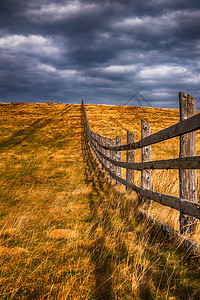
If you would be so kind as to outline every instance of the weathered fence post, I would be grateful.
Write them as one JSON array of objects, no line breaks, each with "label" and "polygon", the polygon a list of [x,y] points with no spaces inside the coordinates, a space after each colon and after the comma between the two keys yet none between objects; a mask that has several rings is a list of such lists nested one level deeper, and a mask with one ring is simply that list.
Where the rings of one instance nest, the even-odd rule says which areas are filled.
[{"label": "weathered fence post", "polygon": [[[90,148],[91,146],[91,141],[96,147],[96,141],[93,139],[96,139],[96,133],[92,132],[91,131],[90,142]],[[96,154],[94,158],[94,159],[96,163]]]},{"label": "weathered fence post", "polygon": [[[100,144],[103,144],[104,146],[104,137],[100,135],[100,141],[99,139]],[[99,149],[101,153],[103,153],[104,155],[104,150],[101,146],[100,149]],[[101,159],[104,165],[104,159],[100,154]],[[103,165],[101,165],[101,168],[103,172]]]},{"label": "weathered fence post", "polygon": [[[110,146],[110,143],[109,138],[105,137],[105,144],[106,146]],[[110,158],[110,150],[105,149],[107,150],[105,150],[105,155]],[[109,169],[110,169],[110,163],[107,159],[105,162],[106,167]],[[107,183],[108,181],[108,176],[107,178]]]},{"label": "weathered fence post", "polygon": [[[190,200],[188,201],[197,202],[197,189],[196,174],[196,170],[187,169],[183,170],[179,170],[180,194],[180,198]],[[179,94],[180,116],[180,122],[196,114],[196,100],[191,96],[181,92]],[[188,157],[196,155],[196,131],[190,133],[184,134],[180,136],[180,157]],[[185,215],[182,213],[180,213],[180,229],[181,233],[192,233],[196,226],[197,220],[193,217]]]},{"label": "weathered fence post", "polygon": [[[112,173],[116,174],[116,166],[111,163],[110,164],[110,169]],[[111,150],[110,151],[110,158],[114,160],[115,160],[115,151]],[[115,141],[112,139],[110,139],[110,146],[115,146]],[[110,178],[110,179],[112,183],[112,178],[113,180],[112,175]]]},{"label": "weathered fence post", "polygon": [[[116,160],[120,162],[121,162],[121,151],[117,151],[116,154]],[[121,177],[121,167],[117,166],[116,169],[116,175],[119,177]],[[121,138],[117,136],[116,139],[116,146],[120,146],[121,144]],[[115,183],[120,184],[118,181]]]},{"label": "weathered fence post", "polygon": [[[100,142],[100,135],[99,134],[96,134],[96,140],[97,140],[97,143],[96,143],[96,149],[100,151],[100,146],[98,144]],[[97,157],[101,156],[98,154]],[[98,159],[97,161],[99,165]],[[98,152],[97,152],[98,153]]]},{"label": "weathered fence post", "polygon": [[[151,190],[151,170],[149,169],[145,170],[142,170],[141,173],[141,186],[142,188]],[[142,139],[150,135],[150,126],[146,121],[142,120],[141,121],[141,137]],[[142,162],[150,161],[151,159],[151,146],[146,146],[142,148]],[[149,199],[143,198],[143,203],[145,204],[146,208],[148,208],[151,202]]]},{"label": "weathered fence post", "polygon": [[[126,159],[127,163],[134,163],[135,161],[135,151],[134,149],[132,150],[127,150],[127,154]],[[134,184],[134,170],[128,169],[126,169],[126,180],[129,182]],[[135,142],[134,141],[135,135],[129,131],[127,131],[127,144]],[[130,193],[131,193],[132,189],[131,191],[130,189],[126,187],[127,192]]]}]

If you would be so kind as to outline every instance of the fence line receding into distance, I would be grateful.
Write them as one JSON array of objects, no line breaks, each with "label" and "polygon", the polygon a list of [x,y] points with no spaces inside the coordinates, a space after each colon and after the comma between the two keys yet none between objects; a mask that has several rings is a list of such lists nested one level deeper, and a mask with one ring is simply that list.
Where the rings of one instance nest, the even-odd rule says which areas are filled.
[{"label": "fence line receding into distance", "polygon": [[[200,220],[200,204],[197,203],[197,192],[196,169],[200,169],[200,156],[196,156],[196,130],[200,129],[200,114],[196,114],[196,100],[191,96],[181,92],[179,94],[180,116],[180,122],[156,133],[150,135],[150,125],[145,121],[141,120],[141,140],[134,143],[134,134],[127,130],[127,143],[121,146],[121,140],[118,136],[115,141],[109,138],[99,135],[91,130],[87,119],[86,110],[82,100],[82,107],[84,116],[86,137],[90,146],[95,154],[103,169],[109,174],[111,178],[127,187],[127,192],[132,190],[138,193],[143,200],[144,206],[147,209],[151,200],[180,211],[180,229],[181,233],[191,233],[194,229],[199,218]],[[151,169],[179,169],[179,174],[180,192],[178,197],[168,195],[157,192],[151,190]],[[151,145],[180,135],[180,147],[179,158],[174,159],[151,161]],[[142,163],[134,163],[134,156],[135,149],[142,149]],[[134,185],[134,170],[141,171],[141,187]],[[127,151],[127,161],[122,163],[121,159],[121,151]],[[121,168],[126,168],[126,180],[121,177]]]}]

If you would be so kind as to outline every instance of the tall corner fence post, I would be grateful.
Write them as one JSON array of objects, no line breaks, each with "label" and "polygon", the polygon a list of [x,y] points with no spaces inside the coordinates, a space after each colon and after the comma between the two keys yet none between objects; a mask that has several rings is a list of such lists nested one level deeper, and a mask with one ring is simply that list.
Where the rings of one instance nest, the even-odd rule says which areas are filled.
[{"label": "tall corner fence post", "polygon": [[[132,150],[127,150],[126,155],[126,159],[127,163],[134,163],[135,161],[135,151],[134,149]],[[131,183],[134,184],[134,170],[130,169],[126,169],[126,180]],[[132,132],[128,131],[127,132],[127,144],[134,143],[135,136]],[[126,188],[127,192],[130,193],[131,193],[132,190],[127,187]]]},{"label": "tall corner fence post", "polygon": [[[197,187],[196,170],[190,169],[180,169],[179,172],[180,196],[180,198],[189,200],[189,201],[197,203]],[[179,156],[180,158],[185,157],[190,157],[196,155],[196,131],[194,131],[189,133],[181,135],[180,138],[180,151]],[[184,120],[195,115],[196,113],[196,100],[192,97],[180,91],[179,95],[180,117],[180,121]],[[184,234],[189,234],[193,232],[195,228],[197,223],[197,219],[193,217],[184,214],[180,211],[180,232]]]},{"label": "tall corner fence post", "polygon": [[[117,166],[116,169],[116,175],[121,178],[122,174],[121,167]],[[116,154],[116,160],[120,162],[121,162],[121,151],[117,151]],[[117,136],[116,137],[116,146],[121,146],[121,138]],[[120,185],[120,184],[117,180],[116,184]]]},{"label": "tall corner fence post", "polygon": [[[141,186],[144,190],[145,189],[151,190],[151,171],[150,169],[146,169],[141,171]],[[150,145],[142,148],[141,153],[142,163],[144,162],[151,161],[151,147]],[[141,120],[141,137],[142,139],[150,135],[150,127],[149,123],[143,120]],[[143,203],[145,208],[148,209],[149,205],[150,205],[151,201],[150,199],[143,198]]]}]

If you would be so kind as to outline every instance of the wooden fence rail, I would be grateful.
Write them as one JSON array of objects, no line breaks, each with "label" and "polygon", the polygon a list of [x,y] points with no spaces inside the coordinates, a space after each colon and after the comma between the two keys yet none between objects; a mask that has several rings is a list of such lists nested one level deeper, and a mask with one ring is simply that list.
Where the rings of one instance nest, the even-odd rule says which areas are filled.
[{"label": "wooden fence rail", "polygon": [[[189,233],[194,230],[197,220],[200,219],[200,205],[197,201],[196,173],[195,169],[200,169],[200,156],[196,156],[196,130],[200,128],[200,114],[193,115],[196,111],[196,102],[194,98],[184,93],[179,93],[180,111],[181,121],[176,124],[158,132],[150,135],[150,127],[148,123],[142,120],[141,127],[142,133],[142,137],[140,141],[134,143],[134,134],[128,131],[127,134],[127,144],[121,146],[121,139],[116,136],[116,147],[115,141],[106,137],[97,134],[91,130],[87,118],[84,102],[82,100],[82,105],[85,123],[85,129],[88,142],[104,170],[109,174],[111,178],[124,185],[128,191],[132,190],[138,193],[146,203],[152,200],[180,211],[180,229],[181,233]],[[180,197],[176,197],[156,192],[151,190],[151,169],[179,169],[180,189]],[[150,161],[151,145],[180,135],[180,157],[174,159]],[[142,163],[134,163],[134,150],[142,147]],[[134,185],[134,170],[142,171],[141,182],[141,187]],[[127,162],[121,162],[121,151],[127,150]],[[126,168],[126,180],[121,177],[121,168]],[[190,113],[185,116],[183,110]],[[184,144],[186,140],[188,144]]]},{"label": "wooden fence rail", "polygon": [[172,159],[165,160],[151,161],[140,163],[135,163],[123,162],[114,160],[107,156],[97,149],[97,151],[103,158],[107,160],[111,163],[119,167],[122,167],[128,169],[140,171],[147,169],[196,169],[200,169],[200,156],[189,157]]},{"label": "wooden fence rail", "polygon": [[144,147],[150,145],[179,136],[200,129],[200,114],[198,114],[185,120],[165,129],[158,132],[142,139],[140,141],[119,146],[108,146],[99,143],[99,147],[110,150],[119,151],[135,149],[143,148]]}]

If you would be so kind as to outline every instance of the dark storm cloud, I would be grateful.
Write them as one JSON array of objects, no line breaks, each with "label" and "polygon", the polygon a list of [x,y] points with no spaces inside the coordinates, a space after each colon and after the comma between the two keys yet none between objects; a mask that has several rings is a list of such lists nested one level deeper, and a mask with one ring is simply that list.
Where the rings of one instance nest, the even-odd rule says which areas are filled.
[{"label": "dark storm cloud", "polygon": [[200,66],[199,58],[200,44],[200,6],[199,1],[175,0],[134,0],[119,0],[64,1],[45,1],[7,0],[0,4],[0,101],[35,101],[80,102],[83,97],[88,102],[114,104],[123,104],[134,94],[140,91],[130,104],[136,105],[141,104],[146,105],[150,102],[152,106],[177,107],[178,102],[177,95],[180,90],[192,94],[198,101],[200,97],[199,76]]}]

